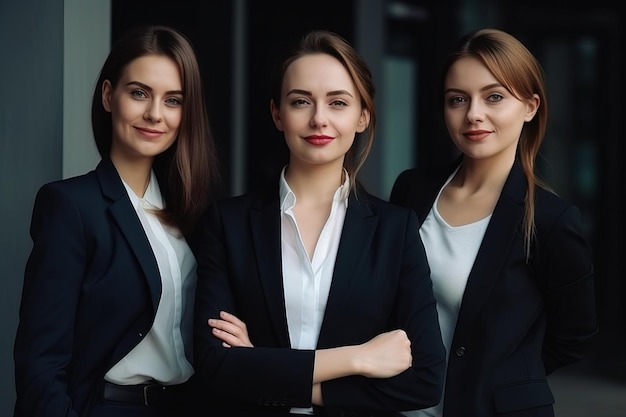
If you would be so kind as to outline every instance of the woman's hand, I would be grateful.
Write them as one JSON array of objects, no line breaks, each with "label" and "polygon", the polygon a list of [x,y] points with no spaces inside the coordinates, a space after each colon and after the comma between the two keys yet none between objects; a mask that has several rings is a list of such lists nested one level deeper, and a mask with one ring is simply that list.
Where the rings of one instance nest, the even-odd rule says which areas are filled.
[{"label": "woman's hand", "polygon": [[[407,370],[412,364],[411,343],[405,331],[399,329],[383,333],[362,344],[316,350],[313,384],[351,375],[360,375],[370,378],[388,378],[393,377]],[[321,401],[321,398],[317,399],[315,389],[313,400]]]},{"label": "woman's hand", "polygon": [[247,330],[246,324],[235,316],[222,310],[219,319],[209,319],[208,324],[212,329],[213,334],[221,340],[224,347],[254,347],[249,338]]},{"label": "woman's hand", "polygon": [[359,346],[358,353],[355,359],[356,364],[360,374],[372,378],[386,378],[395,376],[409,368],[412,364],[411,343],[405,331],[403,330],[393,330],[379,335]]}]

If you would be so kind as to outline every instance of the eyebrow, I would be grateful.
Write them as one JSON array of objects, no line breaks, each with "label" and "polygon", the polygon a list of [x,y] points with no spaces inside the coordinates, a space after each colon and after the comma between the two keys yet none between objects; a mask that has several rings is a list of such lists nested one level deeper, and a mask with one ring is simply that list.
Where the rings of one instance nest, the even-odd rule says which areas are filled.
[{"label": "eyebrow", "polygon": [[[337,90],[333,91],[330,91],[325,95],[328,96],[347,95],[351,97],[353,97],[353,96],[349,91],[345,90]],[[288,92],[287,92],[286,96],[288,96],[292,94],[300,94],[308,96],[312,96],[312,94],[310,91],[298,89],[293,89]]]},{"label": "eyebrow", "polygon": [[[504,87],[502,84],[498,83],[492,83],[481,88],[479,91],[484,91],[499,87]],[[465,91],[461,89],[455,88],[449,88],[444,91],[444,94],[451,93],[465,93]]]},{"label": "eyebrow", "polygon": [[[149,91],[153,91],[153,88],[141,82],[137,81],[131,81],[125,84],[127,86],[135,85]],[[181,90],[172,90],[166,92],[166,95],[183,95],[183,91]]]}]

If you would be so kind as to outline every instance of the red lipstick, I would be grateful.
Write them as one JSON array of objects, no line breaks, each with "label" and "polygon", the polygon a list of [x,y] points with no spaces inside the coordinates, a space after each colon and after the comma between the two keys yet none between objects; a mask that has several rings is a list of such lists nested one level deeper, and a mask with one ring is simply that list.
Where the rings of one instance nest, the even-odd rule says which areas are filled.
[{"label": "red lipstick", "polygon": [[462,134],[468,139],[472,141],[478,141],[482,140],[488,136],[492,133],[491,131],[483,130],[470,130],[472,131],[467,131]]},{"label": "red lipstick", "polygon": [[324,135],[310,135],[304,138],[308,143],[315,145],[321,146],[326,144],[332,141],[334,138],[330,136]]}]

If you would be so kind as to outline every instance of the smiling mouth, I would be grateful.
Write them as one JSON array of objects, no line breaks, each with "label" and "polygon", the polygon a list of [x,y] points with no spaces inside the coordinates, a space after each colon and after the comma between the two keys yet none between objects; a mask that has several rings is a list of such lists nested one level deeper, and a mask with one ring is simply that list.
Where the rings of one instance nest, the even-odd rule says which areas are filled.
[{"label": "smiling mouth", "polygon": [[320,136],[314,135],[316,136],[309,136],[305,138],[306,141],[311,144],[318,146],[324,145],[332,141],[334,138],[327,136]]},{"label": "smiling mouth", "polygon": [[162,136],[165,132],[157,130],[145,128],[137,127],[134,128],[143,136],[149,138],[156,138]]},{"label": "smiling mouth", "polygon": [[491,132],[487,131],[478,131],[476,132],[468,132],[463,134],[466,138],[472,141],[477,141],[481,140],[485,138],[491,134]]}]

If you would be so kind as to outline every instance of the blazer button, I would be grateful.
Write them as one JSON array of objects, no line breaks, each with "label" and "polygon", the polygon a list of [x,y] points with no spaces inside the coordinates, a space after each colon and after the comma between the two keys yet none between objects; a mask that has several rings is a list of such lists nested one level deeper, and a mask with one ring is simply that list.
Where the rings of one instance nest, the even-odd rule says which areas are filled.
[{"label": "blazer button", "polygon": [[462,357],[465,354],[466,348],[461,346],[462,347],[457,348],[456,353],[456,354],[458,357]]}]

